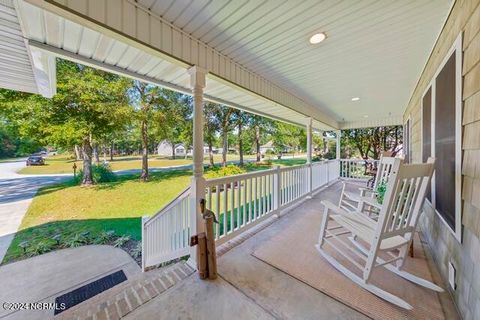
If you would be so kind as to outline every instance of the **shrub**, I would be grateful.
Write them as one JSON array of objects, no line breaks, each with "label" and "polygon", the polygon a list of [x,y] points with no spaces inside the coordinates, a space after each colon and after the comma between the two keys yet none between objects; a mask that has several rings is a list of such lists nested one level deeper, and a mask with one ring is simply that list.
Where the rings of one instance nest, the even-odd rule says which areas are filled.
[{"label": "shrub", "polygon": [[264,153],[267,155],[274,155],[275,153],[273,149],[269,149]]},{"label": "shrub", "polygon": [[96,238],[94,241],[94,244],[105,244],[111,241],[114,235],[114,231],[112,230],[107,231],[103,230]]},{"label": "shrub", "polygon": [[131,251],[131,255],[136,259],[140,257],[142,253],[142,246],[141,242],[138,242],[135,246]]},{"label": "shrub", "polygon": [[[92,165],[92,176],[94,183],[100,183],[111,182],[116,180],[116,177],[114,173],[113,173],[109,164],[101,164],[99,165]],[[80,184],[82,180],[83,175],[83,171],[81,168],[75,178],[75,182],[76,184]]]},{"label": "shrub", "polygon": [[227,176],[236,175],[241,174],[246,172],[246,170],[236,165],[229,165],[225,167],[217,167],[219,166],[214,167],[205,174],[206,178],[210,179],[215,178],[217,178]]},{"label": "shrub", "polygon": [[115,240],[113,246],[116,247],[120,247],[127,243],[130,239],[130,237],[129,235],[125,235],[120,237]]},{"label": "shrub", "polygon": [[64,244],[66,246],[64,247],[74,248],[79,247],[83,245],[87,244],[88,240],[85,235],[79,234],[75,234],[75,235],[66,240]]},{"label": "shrub", "polygon": [[32,256],[34,256],[42,254],[50,251],[53,249],[53,245],[45,241],[40,241],[34,245],[30,248],[29,253]]}]

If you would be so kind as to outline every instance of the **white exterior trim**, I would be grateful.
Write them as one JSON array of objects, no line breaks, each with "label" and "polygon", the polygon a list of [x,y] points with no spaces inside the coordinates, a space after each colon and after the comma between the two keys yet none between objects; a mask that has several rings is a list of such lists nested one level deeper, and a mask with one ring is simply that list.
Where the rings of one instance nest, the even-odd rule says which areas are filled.
[{"label": "white exterior trim", "polygon": [[372,127],[387,126],[402,125],[403,121],[403,117],[401,116],[394,116],[392,117],[376,119],[367,119],[356,121],[339,123],[340,130],[341,129],[348,129],[367,128]]}]

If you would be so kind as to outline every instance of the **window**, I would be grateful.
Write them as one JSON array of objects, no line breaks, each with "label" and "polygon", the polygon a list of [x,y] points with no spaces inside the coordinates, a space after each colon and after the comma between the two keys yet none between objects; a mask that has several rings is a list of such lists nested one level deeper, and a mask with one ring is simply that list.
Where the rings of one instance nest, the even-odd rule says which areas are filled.
[{"label": "window", "polygon": [[462,39],[460,35],[457,39],[437,71],[430,86],[423,96],[421,113],[422,117],[422,160],[426,161],[430,155],[436,157],[435,170],[431,185],[431,191],[426,195],[437,213],[454,234],[458,241],[461,241],[461,141],[462,125],[461,121],[462,103]]}]

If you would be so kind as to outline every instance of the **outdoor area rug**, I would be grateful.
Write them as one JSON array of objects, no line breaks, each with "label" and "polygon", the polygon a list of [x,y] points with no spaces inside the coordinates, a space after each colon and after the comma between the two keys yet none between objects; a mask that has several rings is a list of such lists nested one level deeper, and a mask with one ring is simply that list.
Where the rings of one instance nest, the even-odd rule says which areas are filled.
[{"label": "outdoor area rug", "polygon": [[[253,256],[307,284],[350,307],[374,319],[446,319],[437,292],[421,287],[399,277],[383,268],[376,268],[372,275],[372,283],[385,290],[401,298],[413,306],[413,310],[405,310],[387,302],[358,286],[329,264],[320,254],[314,246],[317,243],[323,208],[307,212],[299,219],[295,219],[279,233],[262,244],[253,252]],[[415,257],[407,259],[405,270],[431,281],[432,277],[420,238],[416,235],[414,242]],[[359,274],[359,269],[352,267],[340,254],[335,254],[327,244],[324,248],[332,255],[351,270]]]},{"label": "outdoor area rug", "polygon": [[128,279],[122,269],[118,271],[101,278],[60,296],[55,299],[55,303],[59,305],[64,302],[65,306],[65,309],[55,309],[54,314],[58,314],[82,302],[91,298],[96,295],[113,287],[118,284],[123,282]]}]

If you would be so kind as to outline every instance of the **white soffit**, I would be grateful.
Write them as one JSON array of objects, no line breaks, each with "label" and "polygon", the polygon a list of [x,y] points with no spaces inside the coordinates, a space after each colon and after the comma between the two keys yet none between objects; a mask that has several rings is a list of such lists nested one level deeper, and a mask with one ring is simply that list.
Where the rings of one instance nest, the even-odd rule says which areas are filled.
[{"label": "white soffit", "polygon": [[[387,119],[402,115],[452,4],[452,0],[409,0],[403,1],[349,0],[345,1],[331,0],[263,0],[255,1],[241,0],[237,1],[185,0],[138,0],[139,4],[238,63],[284,88],[288,89],[312,105],[316,106],[339,122],[351,123],[362,122],[365,116]],[[328,39],[317,45],[308,44],[309,37],[316,32],[325,32]],[[352,97],[360,97],[360,101],[352,102]]]},{"label": "white soffit", "polygon": [[[24,30],[29,44],[32,49],[52,56],[59,57],[132,78],[161,86],[185,93],[191,93],[189,86],[189,76],[187,72],[187,66],[182,66],[163,59],[161,55],[157,56],[115,39],[23,1],[19,1],[19,11],[24,21]],[[306,116],[272,101],[212,75],[208,75],[207,84],[205,91],[206,100],[220,103],[261,115],[299,125],[305,125]],[[333,128],[314,120],[314,126],[319,129],[328,130]]]},{"label": "white soffit", "polygon": [[10,0],[0,0],[0,87],[13,90],[41,94],[46,97],[51,97],[55,92],[55,64],[51,57],[36,51],[31,51],[26,42],[22,32],[21,21],[17,14],[14,1]]}]

